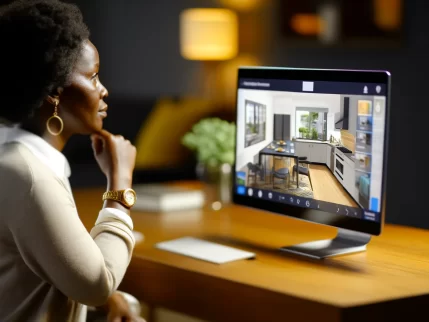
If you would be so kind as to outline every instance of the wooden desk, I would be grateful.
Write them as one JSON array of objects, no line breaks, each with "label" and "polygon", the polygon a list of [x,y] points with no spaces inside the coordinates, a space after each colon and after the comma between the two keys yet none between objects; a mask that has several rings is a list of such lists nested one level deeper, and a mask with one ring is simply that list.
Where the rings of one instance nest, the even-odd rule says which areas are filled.
[{"label": "wooden desk", "polygon": [[[218,212],[207,210],[161,214],[136,212],[132,214],[136,231],[143,232],[146,241],[137,245],[128,271],[120,288],[136,296],[150,305],[160,306],[212,321],[367,321],[427,321],[429,302],[429,232],[423,230],[387,225],[382,235],[372,239],[366,252],[320,261],[315,261],[294,257],[278,251],[279,247],[307,241],[334,237],[335,229],[307,223],[276,215],[236,206],[232,206]],[[215,265],[153,248],[155,243],[188,235],[203,238],[257,253],[256,260],[244,260],[222,265]],[[74,191],[81,218],[88,229],[92,227],[101,206],[102,189]]]}]

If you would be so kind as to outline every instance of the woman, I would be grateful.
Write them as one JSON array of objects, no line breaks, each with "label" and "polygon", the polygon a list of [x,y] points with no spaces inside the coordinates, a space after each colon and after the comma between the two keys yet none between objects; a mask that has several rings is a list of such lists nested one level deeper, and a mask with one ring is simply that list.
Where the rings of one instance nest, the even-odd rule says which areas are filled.
[{"label": "woman", "polygon": [[129,141],[103,130],[103,120],[107,114],[107,106],[104,100],[109,94],[98,78],[99,58],[97,50],[89,40],[89,33],[76,6],[53,0],[20,0],[0,9],[0,98],[0,205],[0,321],[86,321],[87,306],[106,308],[110,321],[137,321],[122,297],[116,290],[122,279],[129,263],[135,242],[132,232],[133,223],[129,214],[129,203],[106,199],[94,227],[89,234],[78,217],[68,180],[69,170],[67,160],[61,152],[70,137],[75,134],[90,135],[95,157],[107,180],[107,191],[116,191],[131,188],[136,151]]}]

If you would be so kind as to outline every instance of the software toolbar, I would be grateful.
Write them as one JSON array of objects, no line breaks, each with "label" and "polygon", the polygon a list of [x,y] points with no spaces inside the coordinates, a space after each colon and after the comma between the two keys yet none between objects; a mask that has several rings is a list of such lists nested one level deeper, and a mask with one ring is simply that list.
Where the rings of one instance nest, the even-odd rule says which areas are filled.
[{"label": "software toolbar", "polygon": [[294,206],[313,209],[350,217],[372,221],[379,221],[380,217],[379,213],[367,211],[360,208],[350,207],[341,204],[337,204],[294,195],[275,192],[268,190],[258,189],[242,186],[237,186],[236,189],[238,195],[246,195],[255,198]]}]

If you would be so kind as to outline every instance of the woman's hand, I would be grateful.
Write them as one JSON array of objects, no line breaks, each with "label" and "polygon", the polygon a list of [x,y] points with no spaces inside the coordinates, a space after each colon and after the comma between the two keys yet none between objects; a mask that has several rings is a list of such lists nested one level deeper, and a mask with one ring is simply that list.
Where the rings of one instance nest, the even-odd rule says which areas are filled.
[{"label": "woman's hand", "polygon": [[102,129],[99,133],[91,135],[92,145],[94,155],[101,170],[106,176],[110,184],[115,183],[112,185],[124,185],[124,188],[130,188],[127,186],[131,181],[135,165],[136,153],[136,149],[130,142],[119,135],[114,135]]},{"label": "woman's hand", "polygon": [[109,299],[105,306],[103,307],[107,312],[107,322],[145,322],[144,319],[134,314],[129,307],[128,303],[125,299],[119,292],[115,292]]}]

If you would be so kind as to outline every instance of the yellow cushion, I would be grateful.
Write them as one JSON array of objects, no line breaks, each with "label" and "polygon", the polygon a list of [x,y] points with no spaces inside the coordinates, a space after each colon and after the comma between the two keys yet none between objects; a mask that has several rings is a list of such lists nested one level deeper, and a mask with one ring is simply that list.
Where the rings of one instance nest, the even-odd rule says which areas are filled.
[{"label": "yellow cushion", "polygon": [[182,145],[181,140],[184,134],[191,129],[193,125],[203,118],[215,112],[214,105],[205,100],[194,98],[183,98],[179,100],[175,100],[170,98],[162,98],[157,101],[156,105],[140,129],[135,144],[137,149],[136,166],[137,169],[163,168],[174,167],[183,164],[192,152]]}]

